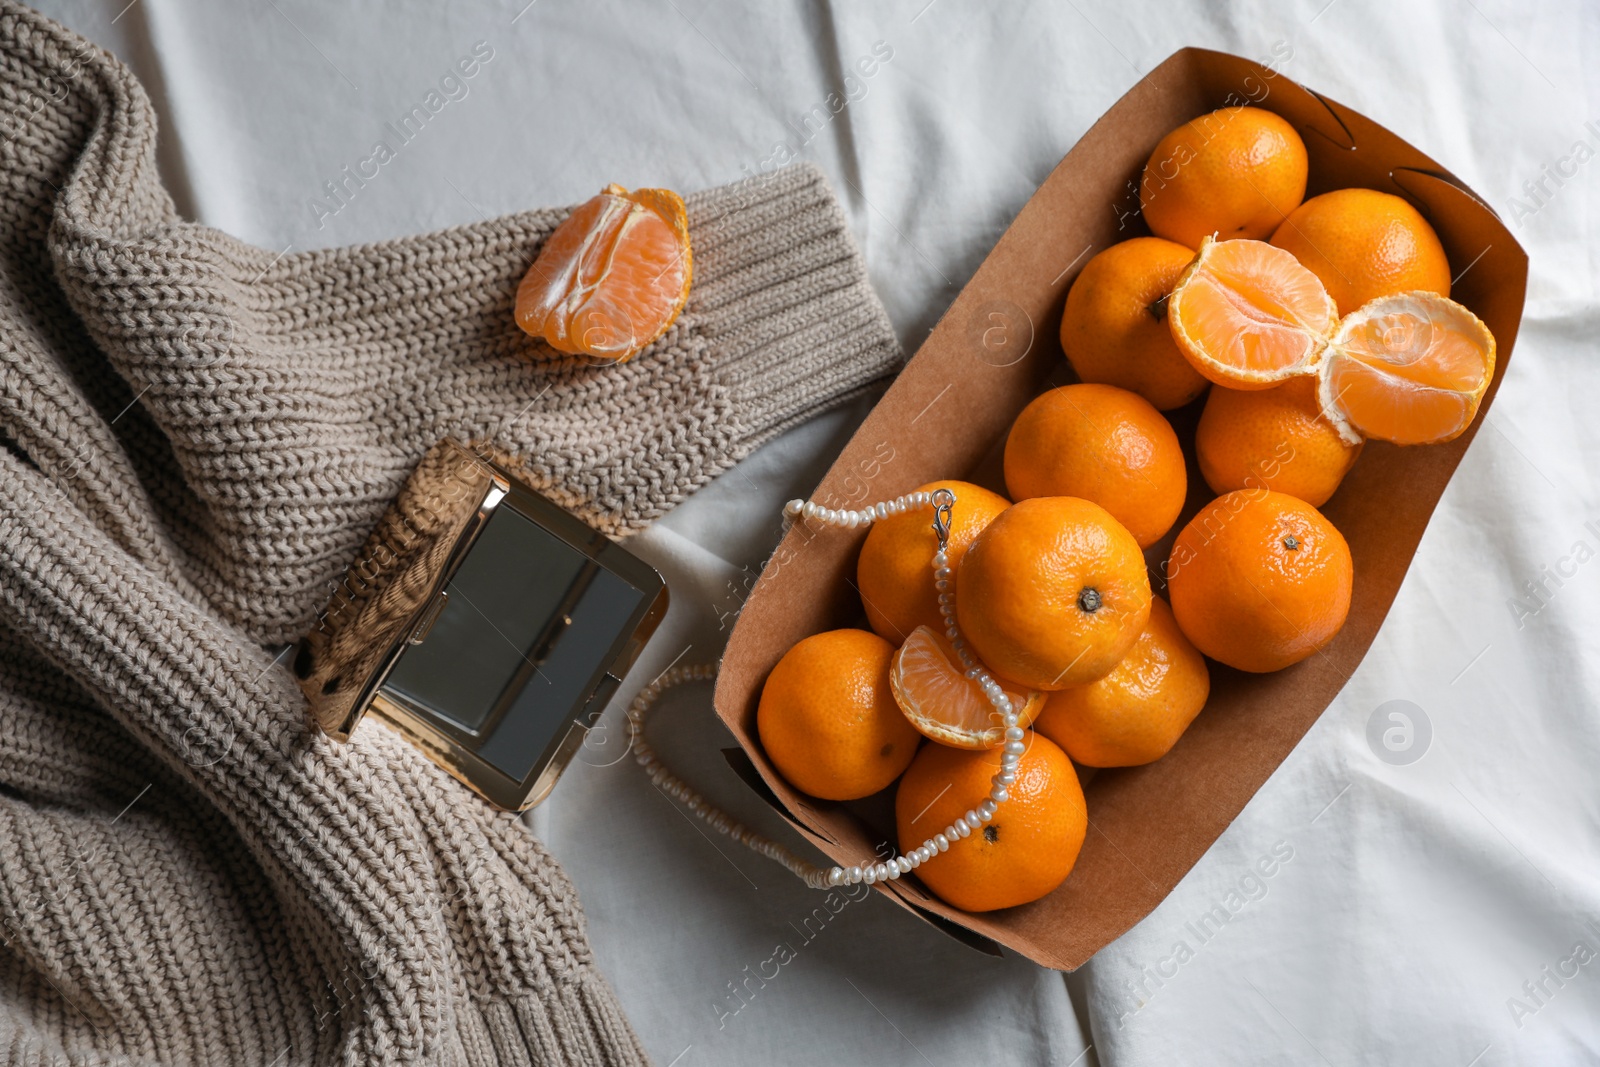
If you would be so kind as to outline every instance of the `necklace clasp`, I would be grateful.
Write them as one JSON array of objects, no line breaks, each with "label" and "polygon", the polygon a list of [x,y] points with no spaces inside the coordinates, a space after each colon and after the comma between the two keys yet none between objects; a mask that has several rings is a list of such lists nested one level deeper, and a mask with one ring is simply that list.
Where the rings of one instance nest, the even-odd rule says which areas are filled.
[{"label": "necklace clasp", "polygon": [[946,487],[933,491],[930,501],[935,509],[935,516],[931,527],[938,538],[940,550],[947,548],[950,530],[952,507],[956,500],[954,492]]}]

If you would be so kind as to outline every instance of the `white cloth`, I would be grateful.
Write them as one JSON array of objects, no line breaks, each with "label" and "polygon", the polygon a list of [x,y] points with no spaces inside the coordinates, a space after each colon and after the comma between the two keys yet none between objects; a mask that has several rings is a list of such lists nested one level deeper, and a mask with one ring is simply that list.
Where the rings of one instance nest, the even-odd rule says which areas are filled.
[{"label": "white cloth", "polygon": [[[1432,522],[1380,636],[1347,688],[1230,829],[1158,910],[1073,977],[974,953],[875,897],[830,911],[779,868],[704,833],[621,759],[620,703],[533,822],[581,888],[596,952],[649,1050],[666,1066],[795,1062],[1062,1064],[1273,1063],[1568,1064],[1600,1059],[1600,816],[1592,785],[1599,752],[1600,497],[1589,467],[1600,454],[1596,191],[1600,160],[1600,15],[1572,0],[1527,8],[1504,0],[1249,2],[1224,10],[1137,0],[983,7],[949,0],[878,6],[681,0],[596,4],[554,0],[341,6],[294,0],[222,4],[188,0],[46,0],[47,12],[119,53],[142,77],[162,114],[167,180],[192,216],[269,247],[303,249],[386,237],[589,196],[607,182],[700,189],[793,155],[819,163],[835,181],[896,327],[912,351],[1024,201],[1076,138],[1135,80],[1175,49],[1192,43],[1261,58],[1293,50],[1281,72],[1367,114],[1439,159],[1512,223],[1533,261],[1528,305],[1511,372]],[[777,505],[813,486],[864,406],[777,440],[633,543],[669,576],[675,606],[623,698],[673,660],[712,660],[778,531]],[[700,693],[683,692],[660,712],[657,744],[715,799],[778,836],[784,827],[726,771],[717,749],[730,743]],[[1381,761],[1368,741],[1368,718],[1391,699],[1420,707],[1432,728],[1425,757],[1406,766]],[[434,90],[445,101],[424,127],[373,169],[374,144]],[[444,81],[481,40],[493,51],[470,78]]]}]

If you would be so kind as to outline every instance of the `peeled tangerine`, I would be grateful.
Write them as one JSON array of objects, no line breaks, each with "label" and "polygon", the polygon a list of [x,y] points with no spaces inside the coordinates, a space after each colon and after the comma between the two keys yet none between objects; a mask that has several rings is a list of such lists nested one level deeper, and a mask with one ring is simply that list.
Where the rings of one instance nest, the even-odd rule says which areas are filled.
[{"label": "peeled tangerine", "polygon": [[[951,642],[925,625],[917,627],[893,657],[889,680],[895,701],[912,726],[929,739],[957,748],[980,749],[994,748],[1004,740],[1004,723],[976,680],[966,676]],[[1029,727],[1043,705],[1043,695],[1002,678],[995,679],[1018,712],[1018,726]]]},{"label": "peeled tangerine", "polygon": [[514,315],[520,328],[561,352],[611,362],[624,363],[663,334],[676,319],[687,299],[692,279],[692,261],[684,201],[674,192],[663,189],[628,190],[611,184],[600,194],[578,207],[547,239],[518,289]]},{"label": "peeled tangerine", "polygon": [[1207,236],[1168,300],[1168,321],[1178,346],[1198,372],[1213,382],[1234,389],[1262,389],[1312,369],[1337,321],[1336,306],[1319,279],[1290,253],[1260,241],[1242,239],[1218,242]]},{"label": "peeled tangerine", "polygon": [[1319,371],[1319,397],[1324,411],[1348,442],[1371,436],[1404,445],[1451,441],[1469,427],[1494,374],[1496,343],[1488,327],[1465,307],[1430,292],[1416,291],[1378,298],[1345,317],[1330,342]]},{"label": "peeled tangerine", "polygon": [[1320,409],[1349,444],[1373,437],[1402,445],[1451,441],[1470,425],[1495,372],[1495,340],[1486,326],[1465,307],[1441,295],[1419,290],[1378,297],[1339,320],[1320,280],[1285,250],[1257,241],[1237,240],[1218,243],[1206,240],[1169,300],[1169,322],[1180,349],[1203,376],[1232,389],[1264,389],[1299,375],[1316,374]]}]

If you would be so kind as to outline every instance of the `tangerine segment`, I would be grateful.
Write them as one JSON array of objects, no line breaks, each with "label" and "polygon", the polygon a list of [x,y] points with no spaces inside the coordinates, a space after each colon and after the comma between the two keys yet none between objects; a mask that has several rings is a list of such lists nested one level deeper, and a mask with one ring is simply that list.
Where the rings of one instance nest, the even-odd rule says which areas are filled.
[{"label": "tangerine segment", "polygon": [[1399,444],[1424,444],[1453,440],[1469,427],[1495,372],[1496,340],[1485,324],[1461,304],[1429,292],[1416,291],[1375,299],[1344,319],[1329,344],[1319,377],[1319,399],[1323,410],[1347,441],[1373,437]]},{"label": "tangerine segment", "polygon": [[1239,240],[1218,242],[1208,237],[1174,289],[1168,308],[1169,323],[1178,346],[1198,372],[1215,383],[1237,389],[1263,388],[1312,369],[1337,321],[1335,304],[1319,279],[1290,253],[1261,241]]},{"label": "tangerine segment", "polygon": [[[894,699],[913,727],[931,740],[957,748],[988,750],[1004,741],[1004,723],[976,680],[966,676],[949,641],[926,626],[919,626],[898,650],[891,664],[890,683]],[[1029,726],[1044,704],[1042,694],[1000,678],[995,679],[1018,712],[1018,726]]]},{"label": "tangerine segment", "polygon": [[692,263],[685,205],[676,193],[663,189],[628,190],[613,184],[578,208],[552,232],[519,287],[515,304],[515,320],[524,331],[542,339],[559,352],[624,363],[658,338],[672,325],[686,302],[692,278]]}]

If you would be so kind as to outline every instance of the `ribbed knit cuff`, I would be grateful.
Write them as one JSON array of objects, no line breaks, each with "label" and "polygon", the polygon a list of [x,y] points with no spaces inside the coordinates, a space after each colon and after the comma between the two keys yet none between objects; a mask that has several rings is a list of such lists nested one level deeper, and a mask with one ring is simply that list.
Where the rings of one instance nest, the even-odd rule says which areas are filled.
[{"label": "ribbed knit cuff", "polygon": [[573,981],[541,992],[465,1002],[457,1015],[455,1033],[461,1045],[460,1062],[466,1067],[497,1067],[508,1064],[568,1064],[574,1067],[639,1067],[650,1060],[619,1008],[606,981],[590,967]]},{"label": "ribbed knit cuff", "polygon": [[845,217],[821,170],[803,163],[701,193],[688,198],[695,267],[694,289],[685,314],[689,324],[712,342],[715,363],[732,392],[744,433],[738,445],[741,455],[773,435],[855,395],[898,370],[903,356],[887,316],[870,283]]}]

